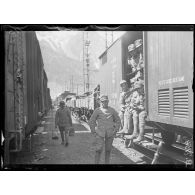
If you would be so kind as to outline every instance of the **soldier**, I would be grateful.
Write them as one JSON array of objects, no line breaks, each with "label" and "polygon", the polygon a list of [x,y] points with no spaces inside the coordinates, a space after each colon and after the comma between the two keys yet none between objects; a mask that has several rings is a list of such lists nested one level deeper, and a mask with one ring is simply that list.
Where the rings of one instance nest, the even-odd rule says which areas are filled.
[{"label": "soldier", "polygon": [[94,144],[96,153],[95,154],[95,164],[99,164],[101,155],[103,149],[104,143],[105,145],[105,163],[108,164],[110,160],[110,156],[113,140],[117,131],[119,130],[120,124],[120,119],[116,111],[112,108],[108,106],[109,100],[108,101],[108,96],[104,95],[100,96],[100,107],[95,109],[90,119],[89,124],[91,131],[94,136],[95,140]]},{"label": "soldier", "polygon": [[132,68],[132,72],[135,72],[137,68],[137,64],[135,60],[135,51],[136,53],[135,48],[136,48],[134,44],[130,44],[128,47],[129,55],[128,59],[128,63],[131,67]]},{"label": "soldier", "polygon": [[[133,119],[133,127],[134,125],[133,133],[130,137],[130,139],[135,139],[134,142],[139,142],[143,140],[144,134],[145,121],[146,113],[144,105],[144,96],[143,83],[141,82],[136,82],[135,85],[134,90],[135,90],[132,95],[131,105],[132,109]],[[138,130],[138,125],[139,127],[139,133]]]},{"label": "soldier", "polygon": [[137,65],[137,70],[139,70],[143,68],[144,67],[143,58],[143,48],[142,44],[143,46],[142,39],[139,39],[134,42],[135,47],[135,51],[137,54],[136,58],[137,57],[136,61]]},{"label": "soldier", "polygon": [[120,130],[122,130],[124,125],[124,119],[125,105],[125,97],[124,99],[125,94],[128,90],[127,82],[124,80],[123,79],[120,83],[121,89],[122,87],[122,93],[121,91],[119,101],[120,107],[119,116],[121,120],[121,125]]},{"label": "soldier", "polygon": [[[60,101],[60,108],[56,111],[55,120],[55,128],[59,127],[59,130],[61,135],[62,143],[60,144],[67,146],[68,146],[69,142],[68,141],[68,135],[70,127],[72,127],[72,120],[70,110],[69,111],[68,107],[65,107],[65,103],[64,101]],[[65,135],[65,139],[64,141],[64,137]]]},{"label": "soldier", "polygon": [[122,87],[122,91],[120,95],[120,101],[119,99],[120,105],[120,117],[122,122],[123,128],[117,133],[120,134],[131,134],[132,132],[132,115],[130,105],[132,92],[131,89],[129,89],[126,81],[124,80],[123,79],[120,83],[121,87]]}]

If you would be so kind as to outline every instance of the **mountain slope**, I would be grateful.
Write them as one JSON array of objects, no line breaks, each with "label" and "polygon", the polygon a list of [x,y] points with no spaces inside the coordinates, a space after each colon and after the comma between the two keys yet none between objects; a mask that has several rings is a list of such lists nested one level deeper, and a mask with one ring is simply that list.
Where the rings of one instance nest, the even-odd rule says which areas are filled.
[{"label": "mountain slope", "polygon": [[[82,84],[83,82],[83,42],[82,38],[83,34],[82,32],[66,33],[68,32],[64,33],[60,32],[37,32],[37,36],[39,40],[42,54],[45,68],[48,78],[48,85],[51,90],[51,95],[53,98],[57,95],[61,93],[66,89],[70,89],[70,80],[73,75],[74,84]],[[104,47],[103,45],[103,41],[102,37],[95,32],[88,32],[90,41],[91,39],[90,51],[91,55],[90,56],[90,81],[92,89],[96,82],[95,75],[96,63],[97,65],[99,55],[103,52]],[[79,92],[83,94],[83,86],[79,85]],[[75,92],[77,90],[75,85]],[[66,88],[64,87],[66,82]]]}]

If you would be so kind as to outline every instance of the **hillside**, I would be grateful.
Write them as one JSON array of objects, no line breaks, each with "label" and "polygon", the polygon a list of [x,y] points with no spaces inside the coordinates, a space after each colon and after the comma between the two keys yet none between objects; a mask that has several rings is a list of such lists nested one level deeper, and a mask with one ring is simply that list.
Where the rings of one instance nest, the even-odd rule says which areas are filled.
[{"label": "hillside", "polygon": [[[38,37],[40,44],[42,54],[45,68],[48,78],[48,85],[51,90],[51,96],[54,97],[58,94],[63,92],[65,89],[65,82],[68,90],[70,87],[70,80],[73,74],[74,85],[75,84],[83,84],[83,58],[82,60],[83,52],[83,32],[63,33],[62,31],[58,32],[37,32]],[[91,64],[90,69],[90,81],[92,88],[96,84],[95,73],[96,67],[98,63],[98,57],[104,49],[104,41],[102,37],[98,33],[94,32],[89,32],[89,38],[91,42],[90,49],[90,60]],[[80,85],[79,88],[80,93],[84,92],[83,91],[83,87]],[[75,91],[76,93],[76,85],[75,86]]]}]

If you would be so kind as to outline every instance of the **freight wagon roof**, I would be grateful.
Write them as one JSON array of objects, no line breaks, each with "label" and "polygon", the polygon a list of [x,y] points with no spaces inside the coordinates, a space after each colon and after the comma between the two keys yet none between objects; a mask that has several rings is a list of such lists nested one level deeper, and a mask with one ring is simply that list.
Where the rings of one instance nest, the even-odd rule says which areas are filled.
[{"label": "freight wagon roof", "polygon": [[45,79],[48,81],[47,75],[45,71],[46,70],[43,70]]},{"label": "freight wagon roof", "polygon": [[[134,41],[134,40],[139,38],[140,37],[141,39],[140,34],[141,32],[142,34],[142,31],[129,31],[127,32],[122,35],[122,36],[117,39],[103,52],[99,57],[100,60],[104,54],[118,41],[123,39],[125,42],[126,37],[127,38],[130,40]],[[128,33],[130,32],[130,34]]]},{"label": "freight wagon roof", "polygon": [[76,97],[76,95],[67,95],[66,97],[66,101],[68,99],[75,99]]},{"label": "freight wagon roof", "polygon": [[116,42],[122,38],[123,37],[120,37],[114,41],[100,56],[99,57],[100,60],[104,54],[113,46]]}]

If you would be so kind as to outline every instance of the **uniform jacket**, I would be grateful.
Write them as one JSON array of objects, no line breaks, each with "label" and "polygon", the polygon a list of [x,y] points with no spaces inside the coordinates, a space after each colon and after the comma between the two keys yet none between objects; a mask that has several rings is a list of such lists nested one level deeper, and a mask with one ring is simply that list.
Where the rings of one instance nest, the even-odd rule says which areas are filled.
[{"label": "uniform jacket", "polygon": [[69,111],[68,107],[66,107],[62,108],[64,109],[60,108],[56,111],[55,120],[55,124],[59,126],[64,126],[68,127],[72,126],[72,120],[70,110]]},{"label": "uniform jacket", "polygon": [[134,91],[132,95],[131,104],[132,109],[135,110],[139,110],[140,111],[145,110],[144,103],[144,96],[139,94],[137,91]]},{"label": "uniform jacket", "polygon": [[120,111],[124,112],[126,108],[130,105],[132,93],[130,90],[130,89],[126,92],[121,92],[120,95],[119,102],[121,111],[120,109]]},{"label": "uniform jacket", "polygon": [[92,132],[96,132],[99,136],[103,137],[108,136],[108,137],[112,136],[119,130],[121,122],[117,112],[112,108],[110,107],[106,108],[98,107],[100,108],[96,108],[91,117],[89,123],[90,128]]}]

